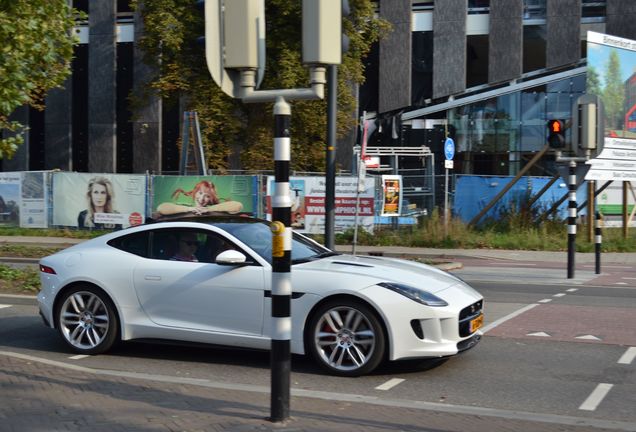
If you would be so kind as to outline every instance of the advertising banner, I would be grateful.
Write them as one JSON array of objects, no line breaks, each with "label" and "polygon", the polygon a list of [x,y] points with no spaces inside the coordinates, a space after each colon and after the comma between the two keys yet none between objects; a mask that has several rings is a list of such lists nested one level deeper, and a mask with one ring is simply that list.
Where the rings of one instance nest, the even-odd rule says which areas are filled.
[{"label": "advertising banner", "polygon": [[171,215],[204,214],[216,215],[223,214],[237,214],[253,216],[255,212],[257,200],[257,176],[239,175],[237,176],[152,176],[152,218],[157,219]]},{"label": "advertising banner", "polygon": [[[291,209],[291,227],[300,232],[314,234],[324,234],[325,218],[325,196],[326,186],[324,177],[290,177],[290,191],[292,204]],[[354,228],[356,211],[358,178],[339,176],[335,180],[335,221],[334,232],[341,232]],[[364,182],[365,190],[360,193],[358,209],[358,225],[369,232],[373,232],[374,214],[374,178],[366,178]],[[274,185],[274,177],[270,176],[267,182],[267,218],[271,220],[271,197]]]},{"label": "advertising banner", "polygon": [[18,226],[20,217],[21,185],[21,172],[4,172],[0,174],[0,226]]},{"label": "advertising banner", "polygon": [[605,113],[604,148],[598,157],[588,162],[592,167],[585,178],[591,180],[607,180],[636,181],[636,41],[594,32],[587,32],[588,65],[587,70],[587,93],[597,95],[602,99]]},{"label": "advertising banner", "polygon": [[383,194],[382,203],[383,207],[382,208],[381,216],[400,216],[402,201],[402,176],[396,175],[382,175]]},{"label": "advertising banner", "polygon": [[19,218],[20,227],[29,228],[48,228],[48,190],[47,183],[49,172],[41,171],[30,171],[28,172],[22,172],[20,212]]},{"label": "advertising banner", "polygon": [[143,223],[145,216],[147,181],[145,175],[74,173],[54,172],[52,176],[53,214],[53,225],[76,227],[83,229],[119,229]]}]

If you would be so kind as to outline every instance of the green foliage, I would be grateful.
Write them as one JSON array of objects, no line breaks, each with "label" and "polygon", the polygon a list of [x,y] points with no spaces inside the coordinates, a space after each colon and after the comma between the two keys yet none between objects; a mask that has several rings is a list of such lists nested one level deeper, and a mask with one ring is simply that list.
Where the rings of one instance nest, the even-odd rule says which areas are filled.
[{"label": "green foliage", "polygon": [[40,284],[39,274],[37,270],[33,268],[14,268],[8,265],[0,264],[0,288],[3,292],[7,291],[18,292],[35,293],[39,290]]},{"label": "green foliage", "polygon": [[0,50],[0,131],[5,130],[13,135],[0,140],[0,158],[11,158],[19,145],[23,143],[24,126],[16,122],[9,121],[9,116],[18,107],[26,104],[42,110],[44,97],[50,89],[61,86],[70,73],[70,62],[72,57],[74,38],[71,31],[77,16],[66,0],[0,0],[0,39],[2,43]]},{"label": "green foliage", "polygon": [[[174,101],[185,101],[184,109],[198,111],[208,166],[222,173],[228,166],[228,156],[233,152],[239,153],[243,170],[272,168],[272,104],[243,104],[222,93],[211,78],[206,65],[204,50],[195,43],[196,38],[204,34],[204,23],[192,0],[133,0],[133,6],[139,10],[144,18],[145,30],[141,42],[146,62],[155,67],[157,74],[150,84],[149,91]],[[266,30],[267,58],[265,77],[260,89],[305,88],[309,86],[309,72],[301,63],[301,1],[267,0],[266,5]],[[349,53],[345,55],[339,70],[338,103],[338,132],[341,136],[354,125],[355,99],[351,83],[363,82],[364,65],[362,61],[375,41],[388,30],[388,23],[373,17],[373,3],[368,0],[350,0],[352,15],[346,25],[346,30],[351,40]],[[324,170],[324,149],[326,125],[325,101],[299,101],[292,104],[292,170],[315,171]]]},{"label": "green foliage", "polygon": [[[376,227],[372,235],[363,230],[359,230],[357,244],[371,246],[394,246],[465,249],[496,249],[562,251],[567,250],[566,224],[562,221],[548,220],[538,224],[530,213],[516,213],[501,221],[492,220],[476,228],[470,227],[458,219],[450,219],[445,235],[443,219],[436,209],[430,216],[421,217],[417,227],[400,227],[396,229],[385,227]],[[622,229],[604,229],[603,234],[603,252],[636,252],[636,230],[631,230],[627,239],[622,238]],[[585,235],[586,227],[582,225],[577,241],[577,252],[594,252],[594,241],[589,242]],[[336,244],[351,244],[353,240],[353,229],[336,236]]]}]

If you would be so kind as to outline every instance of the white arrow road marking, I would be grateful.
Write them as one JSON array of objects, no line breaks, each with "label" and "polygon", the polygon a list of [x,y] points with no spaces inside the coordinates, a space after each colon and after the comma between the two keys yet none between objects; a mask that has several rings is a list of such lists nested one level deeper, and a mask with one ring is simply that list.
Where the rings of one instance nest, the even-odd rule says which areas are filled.
[{"label": "white arrow road marking", "polygon": [[404,379],[394,378],[395,379],[391,379],[385,383],[375,388],[377,390],[383,390],[385,391],[390,389],[405,381]]},{"label": "white arrow road marking", "polygon": [[583,402],[579,408],[579,410],[594,411],[602,401],[603,399],[611,389],[613,386],[613,384],[601,383],[597,385],[597,386],[584,402]]},{"label": "white arrow road marking", "polygon": [[89,355],[77,355],[69,357],[69,359],[78,360],[85,358],[90,357]]},{"label": "white arrow road marking", "polygon": [[636,357],[636,347],[629,347],[627,350],[621,357],[618,361],[618,364],[631,364],[631,363]]},{"label": "white arrow road marking", "polygon": [[529,333],[525,335],[528,336],[545,337],[551,337],[551,335],[547,333],[543,332],[532,332],[534,333]]},{"label": "white arrow road marking", "polygon": [[596,336],[587,334],[589,335],[584,335],[576,336],[575,339],[590,340],[595,340],[600,341],[601,339]]}]

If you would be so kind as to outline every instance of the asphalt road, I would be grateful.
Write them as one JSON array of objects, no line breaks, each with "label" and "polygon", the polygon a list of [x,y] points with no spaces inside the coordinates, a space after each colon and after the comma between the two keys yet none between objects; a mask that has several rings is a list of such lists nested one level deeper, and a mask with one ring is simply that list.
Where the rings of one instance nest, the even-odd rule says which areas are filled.
[{"label": "asphalt road", "polygon": [[[509,413],[512,419],[521,412],[538,422],[557,418],[619,430],[636,430],[636,287],[609,283],[603,286],[593,284],[594,277],[584,274],[575,281],[567,280],[545,269],[521,267],[509,268],[508,282],[498,268],[490,268],[490,279],[486,267],[469,265],[456,272],[485,295],[485,336],[477,348],[445,361],[405,361],[388,364],[370,376],[348,379],[326,376],[307,359],[300,356],[293,358],[292,388],[310,394],[333,395],[334,399],[351,395],[404,404],[430,403],[459,410],[473,408]],[[269,386],[269,353],[213,347],[189,347],[151,343],[124,343],[110,354],[91,357],[77,356],[70,353],[54,331],[43,326],[36,307],[25,300],[4,297],[0,301],[0,352],[18,353],[41,359],[89,368],[175,378],[209,380],[219,383],[257,388]],[[554,277],[558,283],[536,285],[537,274],[541,281]]]}]

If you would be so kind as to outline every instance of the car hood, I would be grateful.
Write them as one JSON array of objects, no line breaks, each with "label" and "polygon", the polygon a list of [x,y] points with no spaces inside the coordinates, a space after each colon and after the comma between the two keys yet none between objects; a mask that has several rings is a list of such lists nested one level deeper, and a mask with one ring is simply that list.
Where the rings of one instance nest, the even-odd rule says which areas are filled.
[{"label": "car hood", "polygon": [[428,265],[406,260],[381,257],[375,257],[344,255],[337,255],[301,264],[294,265],[292,272],[298,271],[303,272],[323,271],[338,276],[351,276],[352,289],[364,287],[382,282],[393,282],[405,284],[425,290],[432,293],[438,292],[458,283],[464,284],[460,279],[448,273]]}]

